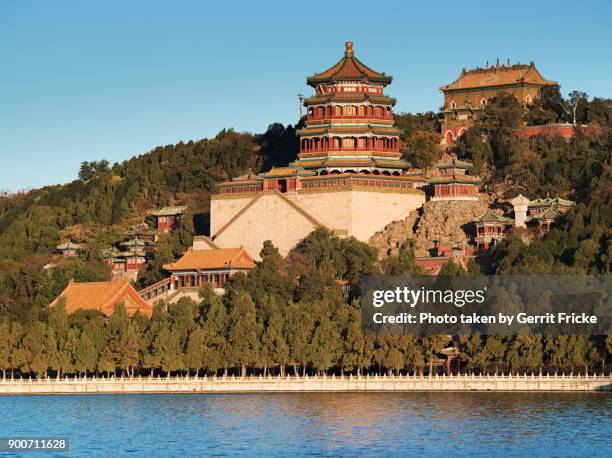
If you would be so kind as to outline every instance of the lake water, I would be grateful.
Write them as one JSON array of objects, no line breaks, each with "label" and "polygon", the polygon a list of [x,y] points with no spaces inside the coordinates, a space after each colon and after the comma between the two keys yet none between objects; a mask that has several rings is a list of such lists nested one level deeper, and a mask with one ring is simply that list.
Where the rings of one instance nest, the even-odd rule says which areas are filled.
[{"label": "lake water", "polygon": [[[0,436],[67,436],[70,441],[70,457],[124,456],[143,457],[231,455],[266,456],[308,455],[321,456],[402,456],[416,454],[438,455],[591,456],[612,456],[612,395],[601,393],[345,393],[305,394],[81,395],[65,396],[0,396]],[[27,456],[43,457],[45,453],[31,453]],[[13,453],[2,456],[20,456]]]}]

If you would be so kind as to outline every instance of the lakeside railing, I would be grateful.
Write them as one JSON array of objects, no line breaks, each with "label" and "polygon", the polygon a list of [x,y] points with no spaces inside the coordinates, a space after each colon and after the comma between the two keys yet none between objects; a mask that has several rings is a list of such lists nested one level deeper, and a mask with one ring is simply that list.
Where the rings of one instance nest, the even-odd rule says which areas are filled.
[{"label": "lakeside railing", "polygon": [[270,375],[266,376],[261,375],[242,377],[232,375],[226,376],[191,375],[157,376],[135,376],[131,377],[123,376],[93,376],[53,378],[0,378],[0,384],[60,383],[78,383],[89,382],[93,383],[106,382],[134,383],[151,382],[167,383],[171,381],[180,382],[226,382],[239,383],[268,382],[273,383],[303,381],[412,381],[445,380],[474,380],[491,381],[514,380],[537,380],[562,381],[573,380],[612,381],[612,374],[595,373],[573,374],[537,374],[533,373],[513,374],[466,374],[400,375],[375,374],[371,375],[309,375],[301,376],[297,375],[275,376]]}]

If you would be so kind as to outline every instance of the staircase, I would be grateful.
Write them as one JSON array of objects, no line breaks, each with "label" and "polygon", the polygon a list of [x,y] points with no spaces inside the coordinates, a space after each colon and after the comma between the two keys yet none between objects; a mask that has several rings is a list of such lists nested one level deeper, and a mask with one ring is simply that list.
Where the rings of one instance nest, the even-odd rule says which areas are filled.
[{"label": "staircase", "polygon": [[146,301],[151,303],[156,301],[160,296],[164,296],[165,299],[171,290],[171,286],[170,277],[169,277],[162,280],[139,291],[139,295]]}]

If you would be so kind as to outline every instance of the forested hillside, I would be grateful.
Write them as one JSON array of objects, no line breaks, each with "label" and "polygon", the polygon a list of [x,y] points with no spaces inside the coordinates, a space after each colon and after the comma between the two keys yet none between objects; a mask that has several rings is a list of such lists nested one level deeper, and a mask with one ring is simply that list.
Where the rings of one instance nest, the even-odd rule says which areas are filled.
[{"label": "forested hillside", "polygon": [[[160,240],[155,257],[139,275],[139,286],[149,284],[164,276],[160,266],[180,255],[191,243],[194,233],[206,234],[210,192],[216,183],[247,172],[266,170],[275,165],[285,165],[296,157],[298,145],[295,128],[273,123],[265,133],[256,135],[224,130],[214,138],[160,147],[119,164],[110,164],[105,161],[83,162],[77,180],[67,184],[0,196],[0,313],[23,320],[38,316],[42,310],[64,287],[71,276],[78,281],[107,279],[111,274],[100,259],[100,249],[116,242],[130,225],[143,220],[151,209],[164,205],[187,204],[189,209],[180,229]],[[579,202],[545,238],[528,244],[520,236],[499,244],[493,253],[492,272],[505,273],[530,272],[555,273],[610,273],[612,266],[611,204],[612,104],[609,99],[590,99],[578,92],[564,101],[558,93],[547,94],[526,112],[513,98],[500,96],[489,103],[484,116],[454,147],[459,156],[472,161],[476,172],[485,178],[485,190],[495,196],[499,205],[519,192],[531,198],[559,195]],[[396,124],[402,130],[403,156],[415,166],[428,167],[442,154],[439,144],[439,117],[433,113],[396,115]],[[521,134],[523,125],[576,120],[576,137],[570,141],[544,135],[529,139]],[[61,263],[58,269],[44,270],[56,245],[67,237],[87,247],[82,258]],[[411,264],[411,252],[408,246],[401,259],[387,260],[378,269],[390,268],[399,269]],[[457,270],[450,265],[444,272],[453,273]]]},{"label": "forested hillside", "polygon": [[[215,138],[158,147],[150,152],[111,166],[107,161],[83,162],[77,179],[71,183],[0,196],[0,311],[15,308],[19,314],[33,305],[39,307],[49,303],[65,286],[70,275],[78,280],[106,279],[111,274],[100,259],[100,249],[116,242],[130,225],[143,220],[151,209],[168,204],[187,204],[189,209],[181,229],[160,243],[160,252],[149,272],[143,273],[145,282],[148,276],[155,280],[161,264],[181,254],[190,243],[194,233],[206,233],[209,195],[216,183],[244,173],[250,169],[256,171],[272,165],[285,164],[297,154],[297,141],[294,128],[273,124],[266,133],[259,135],[223,130]],[[84,243],[86,250],[83,259],[62,263],[59,269],[49,273],[42,269],[61,240],[68,238]]]}]

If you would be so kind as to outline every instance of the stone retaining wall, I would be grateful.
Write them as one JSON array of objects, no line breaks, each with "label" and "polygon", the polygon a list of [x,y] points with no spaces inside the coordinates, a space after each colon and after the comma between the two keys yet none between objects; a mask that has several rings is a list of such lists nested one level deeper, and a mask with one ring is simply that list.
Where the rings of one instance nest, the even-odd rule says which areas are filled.
[{"label": "stone retaining wall", "polygon": [[584,391],[599,391],[612,392],[612,375],[575,375],[571,376],[523,375],[504,375],[490,376],[456,375],[454,376],[381,376],[359,377],[249,377],[243,378],[225,377],[124,378],[51,379],[45,380],[26,379],[22,380],[0,380],[0,395],[47,394],[88,394],[185,393],[216,393],[291,392],[363,392],[452,391],[565,391],[569,392]]}]

